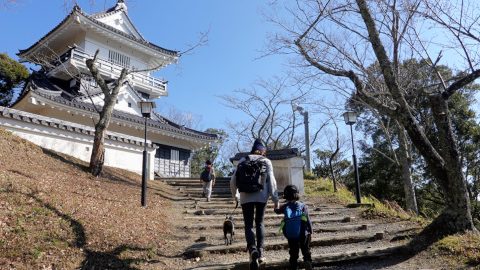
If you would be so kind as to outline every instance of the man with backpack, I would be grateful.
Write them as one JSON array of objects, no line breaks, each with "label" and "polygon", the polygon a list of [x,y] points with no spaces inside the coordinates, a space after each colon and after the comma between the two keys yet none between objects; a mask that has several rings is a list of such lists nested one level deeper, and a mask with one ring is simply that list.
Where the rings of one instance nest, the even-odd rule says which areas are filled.
[{"label": "man with backpack", "polygon": [[[276,180],[273,173],[273,167],[271,162],[266,156],[266,148],[263,144],[260,139],[256,139],[250,153],[247,157],[240,159],[239,163],[231,178],[230,185],[232,195],[242,208],[245,228],[245,236],[250,257],[250,269],[258,269],[260,263],[265,262],[264,251],[264,236],[265,232],[264,217],[267,201],[271,195],[276,209],[279,206]],[[253,224],[255,220],[255,232]]]},{"label": "man with backpack", "polygon": [[312,261],[310,249],[311,235],[313,231],[311,221],[309,217],[307,205],[300,201],[298,189],[295,185],[286,185],[283,196],[287,202],[280,207],[273,210],[278,214],[284,214],[284,218],[281,224],[281,230],[288,241],[289,251],[290,257],[289,261],[290,265],[290,269],[294,270],[298,269],[299,248],[302,252],[304,262],[304,266],[306,270],[312,269]]},{"label": "man with backpack", "polygon": [[212,189],[215,183],[215,173],[214,169],[210,160],[206,160],[204,169],[201,173],[200,176],[200,180],[202,184],[203,191],[202,195],[203,197],[207,197],[207,202],[209,202],[210,201]]}]

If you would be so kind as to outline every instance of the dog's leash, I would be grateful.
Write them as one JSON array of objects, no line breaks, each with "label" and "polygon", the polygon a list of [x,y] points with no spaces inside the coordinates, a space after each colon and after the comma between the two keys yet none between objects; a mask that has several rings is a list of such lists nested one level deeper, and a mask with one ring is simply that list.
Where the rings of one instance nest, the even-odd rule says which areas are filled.
[{"label": "dog's leash", "polygon": [[233,214],[238,207],[239,206],[239,202],[237,200],[235,208],[233,210],[228,216],[233,216]]}]

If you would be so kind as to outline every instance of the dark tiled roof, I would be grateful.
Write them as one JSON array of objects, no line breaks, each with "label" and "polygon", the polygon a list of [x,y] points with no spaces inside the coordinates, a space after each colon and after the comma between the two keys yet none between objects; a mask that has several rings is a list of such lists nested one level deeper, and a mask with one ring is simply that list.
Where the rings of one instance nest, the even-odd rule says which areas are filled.
[{"label": "dark tiled roof", "polygon": [[[72,132],[83,134],[91,136],[94,136],[95,132],[93,128],[73,123],[71,123],[52,118],[34,114],[26,112],[0,106],[0,117],[15,119],[21,121],[44,126],[54,128],[66,130]],[[143,146],[144,142],[141,138],[137,138],[130,136],[114,132],[107,131],[106,138],[109,139],[135,145]],[[156,147],[151,143],[147,143],[147,147]]]},{"label": "dark tiled roof", "polygon": [[[272,150],[267,150],[267,158],[271,160],[282,160],[294,157],[300,156],[300,154],[297,148],[286,148],[288,149]],[[229,160],[233,161],[237,161],[244,157],[245,157],[251,153],[248,152],[240,152],[242,153],[237,153],[234,157]]]},{"label": "dark tiled roof", "polygon": [[178,56],[178,51],[169,50],[149,42],[142,39],[137,39],[136,37],[127,34],[106,24],[99,21],[92,17],[87,15],[81,10],[79,6],[76,5],[68,16],[63,19],[59,24],[38,41],[28,48],[23,50],[19,50],[19,53],[16,55],[21,55],[34,47],[40,43],[48,37],[52,33],[66,23],[69,19],[77,14],[81,15],[85,18],[101,27],[102,27],[125,37],[131,40],[163,53],[173,56]]},{"label": "dark tiled roof", "polygon": [[[36,74],[32,75],[28,84],[32,87],[26,87],[27,91],[30,89],[40,96],[48,99],[56,103],[67,105],[67,106],[91,112],[97,112],[93,104],[79,101],[75,99],[74,93],[66,91],[52,81],[43,76]],[[184,127],[169,120],[155,113],[153,117],[154,119],[147,119],[147,125],[162,130],[178,134],[195,138],[212,141],[218,139],[218,135],[198,131]],[[115,109],[112,115],[113,119],[123,120],[134,123],[143,124],[144,122],[144,117],[139,116],[116,110]]]}]

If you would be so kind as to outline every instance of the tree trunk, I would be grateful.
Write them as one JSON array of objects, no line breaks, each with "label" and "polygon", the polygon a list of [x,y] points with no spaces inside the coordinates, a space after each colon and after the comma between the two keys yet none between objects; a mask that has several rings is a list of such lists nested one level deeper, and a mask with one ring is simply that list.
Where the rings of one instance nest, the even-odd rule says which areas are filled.
[{"label": "tree trunk", "polygon": [[422,232],[417,240],[412,243],[413,245],[424,246],[437,240],[446,235],[449,235],[470,230],[476,231],[471,214],[471,208],[464,177],[461,166],[456,140],[453,134],[448,107],[448,103],[439,95],[430,97],[431,106],[435,124],[437,128],[438,145],[437,148],[444,161],[444,164],[437,164],[430,159],[425,159],[431,172],[435,177],[442,191],[445,195],[445,207],[441,214]]},{"label": "tree trunk", "polygon": [[105,128],[98,128],[98,123],[95,128],[94,142],[93,145],[92,151],[89,168],[90,172],[92,175],[97,176],[102,172],[104,163],[104,152],[105,154],[104,144]]},{"label": "tree trunk", "polygon": [[109,125],[118,95],[127,75],[127,70],[124,68],[111,90],[110,88],[102,77],[97,67],[95,66],[95,62],[99,53],[98,49],[92,59],[87,59],[86,64],[96,82],[104,94],[104,104],[101,111],[99,113],[99,119],[95,126],[95,132],[93,145],[89,168],[90,172],[95,176],[99,176],[103,169],[105,154],[104,139],[106,131]]},{"label": "tree trunk", "polygon": [[100,118],[98,122],[95,126],[95,133],[93,146],[92,153],[90,161],[90,166],[89,168],[92,175],[97,176],[102,172],[104,163],[104,153],[105,155],[104,140],[105,134],[110,122],[111,117],[118,94],[118,91],[114,91],[113,94],[108,95],[104,99],[105,102],[101,112],[100,113]]},{"label": "tree trunk", "polygon": [[329,166],[332,177],[333,182],[334,192],[336,192],[338,191],[336,183],[336,176],[333,164],[333,160],[334,160],[339,151],[339,145],[338,147],[339,141],[337,136],[337,147],[335,151],[329,158]]},{"label": "tree trunk", "polygon": [[[447,101],[449,97],[448,93],[444,93],[445,99],[441,94],[430,96],[430,103],[438,138],[438,145],[433,145],[428,138],[422,128],[412,114],[410,107],[399,87],[386,51],[382,43],[373,18],[365,0],[356,0],[361,15],[369,34],[369,40],[382,70],[384,81],[397,105],[395,113],[390,116],[396,119],[405,127],[412,142],[424,158],[430,171],[434,176],[443,192],[449,195],[445,197],[446,206],[442,214],[433,221],[421,234],[429,237],[423,244],[427,244],[431,240],[435,241],[439,237],[469,230],[476,230],[473,223],[466,187],[458,153],[458,148],[451,124]],[[360,83],[353,80],[357,88],[362,90]],[[378,104],[373,104],[375,108],[379,108]]]},{"label": "tree trunk", "polygon": [[332,178],[333,184],[334,192],[337,192],[338,191],[336,183],[336,175],[334,169],[334,167],[332,163],[332,158],[330,158],[329,161],[329,166]]},{"label": "tree trunk", "polygon": [[399,137],[399,143],[400,147],[399,152],[399,157],[401,173],[405,195],[406,209],[415,213],[418,214],[418,209],[415,192],[414,186],[412,182],[410,169],[411,165],[410,151],[409,150],[407,137],[404,129],[401,125],[397,124]]}]

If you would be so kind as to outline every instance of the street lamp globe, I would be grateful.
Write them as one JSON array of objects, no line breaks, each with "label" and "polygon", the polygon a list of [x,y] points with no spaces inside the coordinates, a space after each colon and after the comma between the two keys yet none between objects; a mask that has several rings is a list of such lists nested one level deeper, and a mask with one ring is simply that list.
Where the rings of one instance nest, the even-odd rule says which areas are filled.
[{"label": "street lamp globe", "polygon": [[343,114],[344,120],[347,125],[351,125],[355,124],[357,120],[357,116],[356,112],[352,111],[348,111]]},{"label": "street lamp globe", "polygon": [[141,110],[143,117],[149,118],[153,110],[156,106],[154,102],[150,101],[146,100],[148,101],[141,101],[139,102],[139,106]]}]

